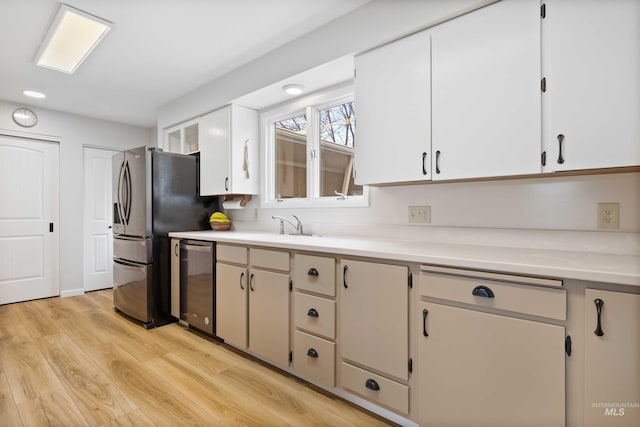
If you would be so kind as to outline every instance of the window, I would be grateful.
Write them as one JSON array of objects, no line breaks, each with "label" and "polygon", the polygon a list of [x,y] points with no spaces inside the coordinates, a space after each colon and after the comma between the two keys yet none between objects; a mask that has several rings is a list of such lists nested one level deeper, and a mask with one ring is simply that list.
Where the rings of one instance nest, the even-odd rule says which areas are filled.
[{"label": "window", "polygon": [[362,195],[362,186],[354,184],[353,174],[355,131],[355,123],[354,102],[351,101],[318,110],[320,157],[320,196],[325,197],[339,194],[348,195]]},{"label": "window", "polygon": [[274,123],[275,141],[275,156],[276,160],[275,169],[275,198],[306,198],[307,194],[307,170],[306,163],[307,141],[307,124],[306,115],[302,114],[291,118],[276,122]]},{"label": "window", "polygon": [[355,109],[352,95],[337,95],[333,92],[296,101],[277,109],[263,113],[262,121],[266,139],[265,171],[263,207],[346,206],[368,206],[368,194],[366,187],[354,184],[354,149],[356,137]]}]

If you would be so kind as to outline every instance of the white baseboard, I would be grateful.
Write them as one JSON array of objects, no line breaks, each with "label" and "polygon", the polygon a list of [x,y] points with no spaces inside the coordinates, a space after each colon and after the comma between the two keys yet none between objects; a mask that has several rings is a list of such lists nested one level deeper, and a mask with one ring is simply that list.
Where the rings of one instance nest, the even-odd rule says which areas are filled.
[{"label": "white baseboard", "polygon": [[60,297],[64,298],[66,297],[70,297],[82,295],[85,293],[83,288],[79,288],[77,289],[67,290],[63,291],[60,293]]}]

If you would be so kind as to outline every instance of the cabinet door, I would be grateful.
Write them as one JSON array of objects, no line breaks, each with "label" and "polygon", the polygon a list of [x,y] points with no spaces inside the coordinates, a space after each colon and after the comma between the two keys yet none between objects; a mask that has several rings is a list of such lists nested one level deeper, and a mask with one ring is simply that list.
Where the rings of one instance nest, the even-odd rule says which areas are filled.
[{"label": "cabinet door", "polygon": [[250,273],[249,287],[250,291],[249,306],[249,349],[282,366],[289,366],[289,324],[290,312],[289,275],[252,269]]},{"label": "cabinet door", "polygon": [[432,28],[432,153],[433,180],[471,178],[541,173],[541,135],[540,44],[540,22],[539,1],[504,0]]},{"label": "cabinet door", "polygon": [[169,152],[182,154],[193,153],[199,151],[198,134],[198,123],[197,119],[179,125],[169,129],[165,133],[165,138],[164,149]]},{"label": "cabinet door", "polygon": [[[640,426],[640,409],[637,405],[640,401],[640,295],[587,289],[585,295],[585,379],[584,426]],[[600,332],[598,328],[597,299],[601,301]],[[629,407],[605,406],[609,404],[628,404],[636,404]]]},{"label": "cabinet door", "polygon": [[428,32],[421,32],[381,47],[356,57],[355,100],[357,107],[358,144],[355,145],[356,184],[370,184],[415,181],[431,179],[430,102],[430,40]]},{"label": "cabinet door", "polygon": [[171,280],[170,284],[171,304],[170,312],[172,316],[179,319],[180,317],[180,239],[171,239],[171,251],[170,255],[171,259],[170,264],[170,270]]},{"label": "cabinet door", "polygon": [[248,306],[247,293],[248,277],[246,268],[217,263],[216,266],[216,335],[229,343],[241,348],[247,348],[248,326],[247,306]]},{"label": "cabinet door", "polygon": [[340,290],[339,309],[340,315],[339,326],[342,357],[346,359],[393,376],[400,379],[408,379],[408,267],[347,260],[341,262],[342,280],[339,286]]},{"label": "cabinet door", "polygon": [[[543,72],[547,80],[547,91],[543,97],[545,116],[544,148],[547,153],[547,165],[544,171],[552,171],[640,165],[640,60],[640,1],[626,0],[612,2],[603,0],[583,1],[549,0],[546,4],[546,18],[542,21],[543,59]],[[559,137],[562,141],[561,156]]]},{"label": "cabinet door", "polygon": [[230,165],[229,192],[236,194],[259,194],[259,158],[258,115],[257,111],[233,104],[231,118],[231,130]]},{"label": "cabinet door", "polygon": [[230,155],[230,111],[230,107],[226,107],[201,117],[199,124],[200,168],[200,195],[216,195],[227,194],[229,191],[230,167],[229,163]]},{"label": "cabinet door", "polygon": [[564,327],[546,324],[429,303],[420,303],[419,376],[419,425],[451,426],[563,426],[565,422],[565,380]]}]

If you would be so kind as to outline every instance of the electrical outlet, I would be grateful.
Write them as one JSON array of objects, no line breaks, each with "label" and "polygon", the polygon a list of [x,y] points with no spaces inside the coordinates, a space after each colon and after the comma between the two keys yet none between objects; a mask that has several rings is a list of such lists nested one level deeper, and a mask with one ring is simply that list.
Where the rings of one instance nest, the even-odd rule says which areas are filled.
[{"label": "electrical outlet", "polygon": [[408,206],[408,222],[414,224],[431,224],[431,206]]},{"label": "electrical outlet", "polygon": [[599,229],[620,229],[619,221],[620,209],[619,203],[598,203],[598,214],[597,225]]}]

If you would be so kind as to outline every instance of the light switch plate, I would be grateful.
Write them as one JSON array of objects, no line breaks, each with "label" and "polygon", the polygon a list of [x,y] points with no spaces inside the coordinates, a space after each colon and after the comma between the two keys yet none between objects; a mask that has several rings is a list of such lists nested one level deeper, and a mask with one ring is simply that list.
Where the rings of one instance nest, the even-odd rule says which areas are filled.
[{"label": "light switch plate", "polygon": [[408,206],[408,222],[411,224],[431,224],[431,206]]},{"label": "light switch plate", "polygon": [[598,213],[597,224],[599,229],[619,229],[620,227],[619,221],[620,209],[619,203],[598,203]]}]

